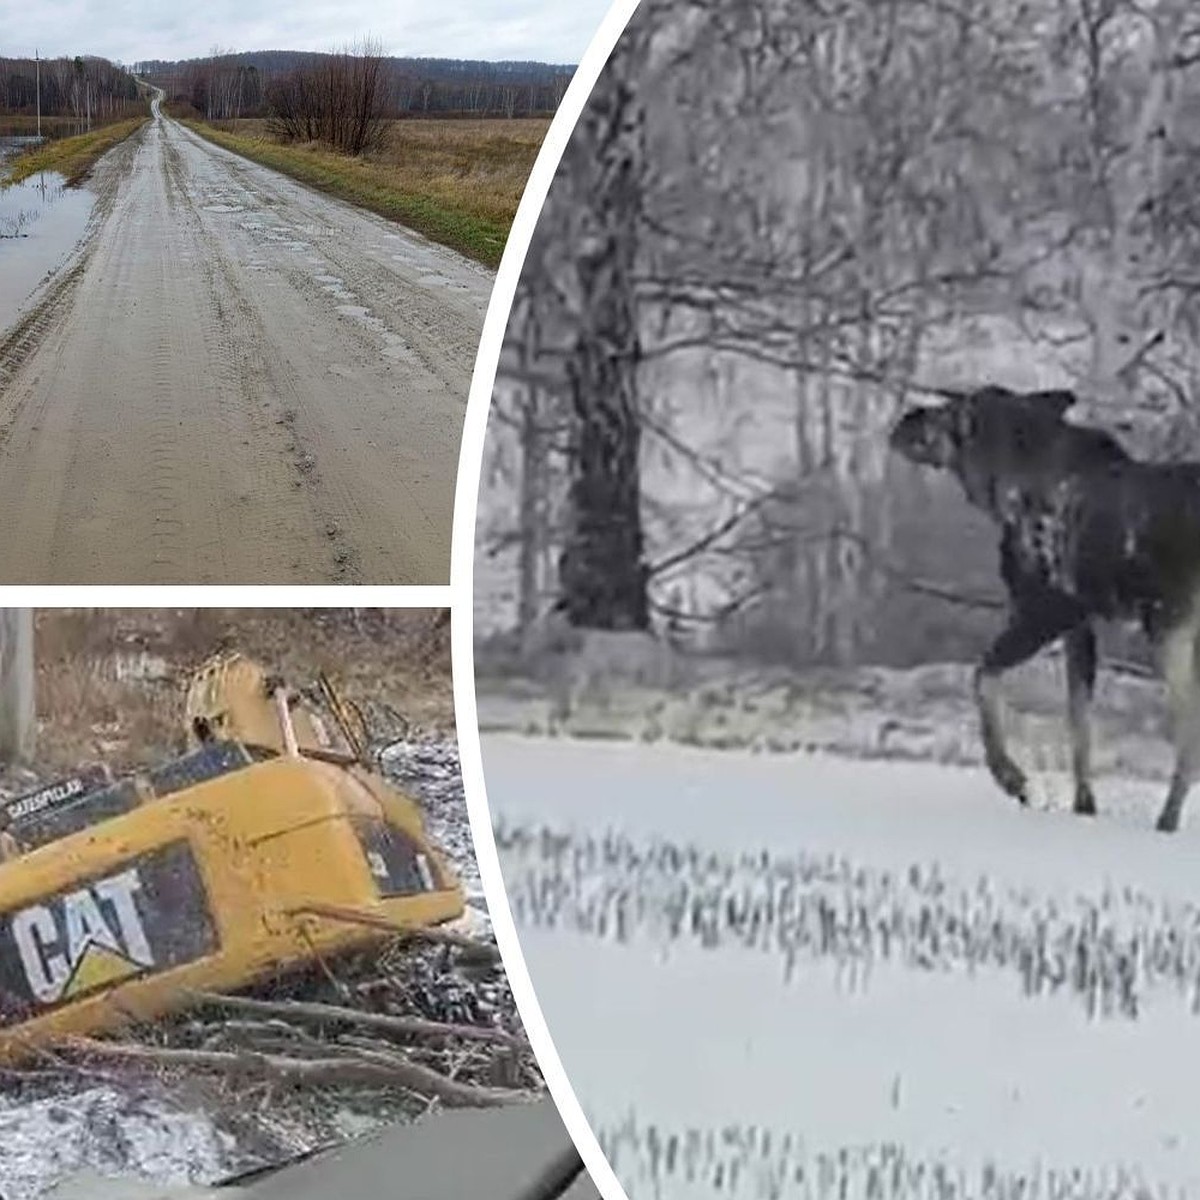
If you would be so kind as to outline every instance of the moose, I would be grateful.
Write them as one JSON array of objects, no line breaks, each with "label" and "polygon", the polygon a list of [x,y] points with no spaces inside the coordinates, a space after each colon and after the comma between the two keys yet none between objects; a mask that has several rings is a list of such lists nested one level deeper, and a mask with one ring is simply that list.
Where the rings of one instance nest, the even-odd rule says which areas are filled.
[{"label": "moose", "polygon": [[1007,752],[999,719],[1000,677],[1058,639],[1064,644],[1076,814],[1097,812],[1091,784],[1090,710],[1097,670],[1097,621],[1134,621],[1145,631],[1166,686],[1175,763],[1157,830],[1177,830],[1187,795],[1200,766],[1200,464],[1157,464],[1133,458],[1110,433],[1066,420],[1078,397],[1068,390],[1017,393],[998,386],[942,394],[946,402],[916,407],[900,417],[889,434],[890,449],[912,462],[954,474],[969,503],[988,514],[1000,528],[1000,572],[1008,597],[1008,622],[975,667],[974,691],[987,767],[1000,789],[1027,805],[1027,776]]}]

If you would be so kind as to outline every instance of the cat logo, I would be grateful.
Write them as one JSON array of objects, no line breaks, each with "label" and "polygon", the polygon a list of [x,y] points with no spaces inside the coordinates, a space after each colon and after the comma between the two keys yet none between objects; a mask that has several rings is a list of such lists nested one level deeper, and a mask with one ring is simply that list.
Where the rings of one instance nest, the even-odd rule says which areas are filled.
[{"label": "cat logo", "polygon": [[17,912],[11,917],[10,928],[32,996],[47,1006],[123,981],[156,966],[135,897],[143,888],[137,867],[132,868]]}]

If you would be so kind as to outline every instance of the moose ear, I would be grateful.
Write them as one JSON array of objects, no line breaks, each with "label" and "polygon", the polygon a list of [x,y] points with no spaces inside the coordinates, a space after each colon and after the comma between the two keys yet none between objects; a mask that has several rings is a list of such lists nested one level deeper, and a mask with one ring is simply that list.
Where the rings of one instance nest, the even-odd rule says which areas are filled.
[{"label": "moose ear", "polygon": [[1042,409],[1053,413],[1054,417],[1061,418],[1069,410],[1077,404],[1078,399],[1074,391],[1063,389],[1052,390],[1027,393],[1025,399]]}]

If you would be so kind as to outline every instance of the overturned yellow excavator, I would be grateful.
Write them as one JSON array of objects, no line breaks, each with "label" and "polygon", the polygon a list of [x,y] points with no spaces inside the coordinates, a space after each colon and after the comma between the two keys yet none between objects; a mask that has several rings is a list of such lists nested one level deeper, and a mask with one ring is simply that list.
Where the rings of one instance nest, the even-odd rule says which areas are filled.
[{"label": "overturned yellow excavator", "polygon": [[151,1019],[181,1006],[191,991],[237,988],[404,929],[451,921],[464,913],[464,894],[448,863],[426,836],[418,806],[368,766],[362,720],[326,679],[300,693],[237,654],[208,661],[192,680],[187,699],[190,752],[137,775],[115,780],[104,767],[93,767],[9,801],[0,814],[7,831],[8,858],[0,866],[0,1060],[11,1060],[38,1043],[67,1034],[101,1032],[131,1018]]}]

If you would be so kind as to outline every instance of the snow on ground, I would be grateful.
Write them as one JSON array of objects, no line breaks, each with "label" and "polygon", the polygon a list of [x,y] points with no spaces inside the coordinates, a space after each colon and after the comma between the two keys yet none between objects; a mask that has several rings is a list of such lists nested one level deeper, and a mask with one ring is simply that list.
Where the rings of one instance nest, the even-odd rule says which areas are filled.
[{"label": "snow on ground", "polygon": [[1162,782],[1116,777],[1097,782],[1102,816],[1090,821],[1066,813],[1067,780],[1042,779],[1041,809],[1021,811],[978,768],[930,763],[706,751],[667,745],[551,741],[502,735],[482,739],[487,785],[509,895],[538,998],[573,1085],[632,1200],[793,1195],[831,1198],[1200,1196],[1200,1137],[1191,1118],[1200,1036],[1200,810],[1179,836],[1153,832]]},{"label": "snow on ground", "polygon": [[64,1178],[84,1169],[116,1174],[129,1173],[165,1184],[210,1182],[256,1161],[240,1152],[234,1137],[220,1129],[210,1115],[180,1105],[169,1096],[118,1085],[101,1085],[64,1087],[33,1098],[0,1098],[0,1190],[4,1200],[32,1200]]}]

